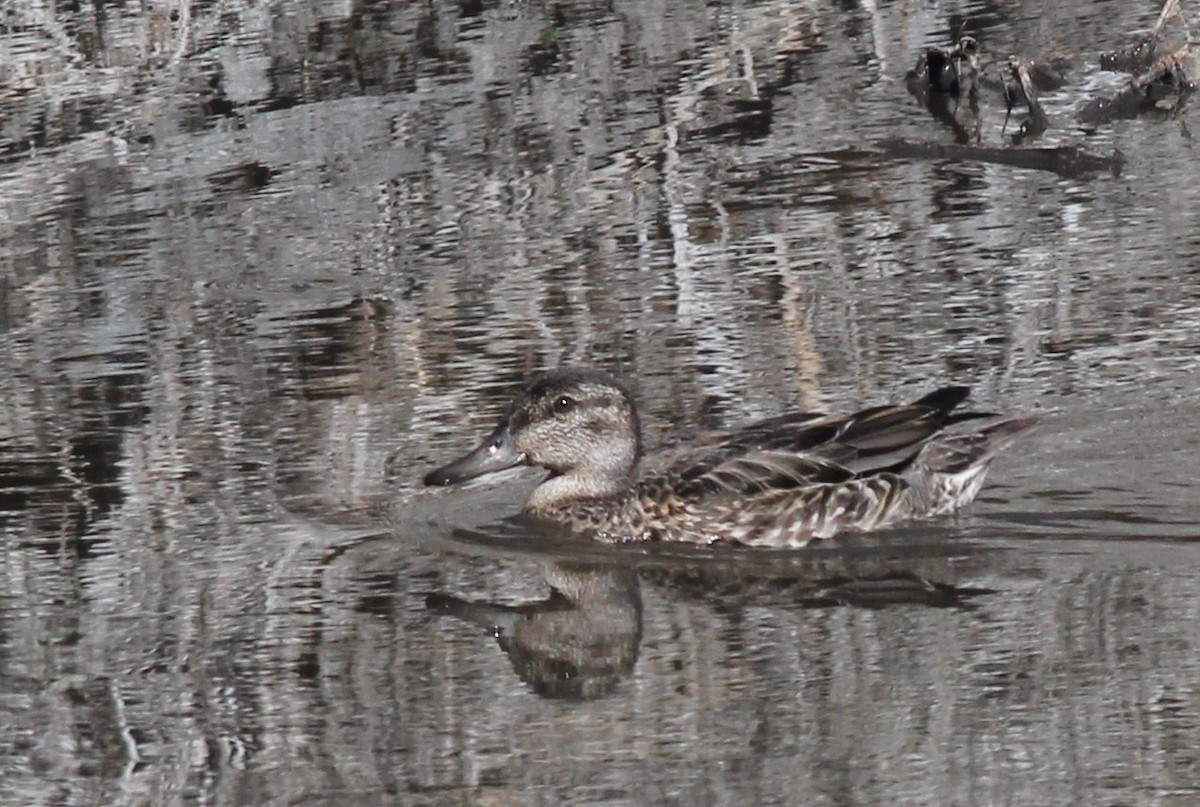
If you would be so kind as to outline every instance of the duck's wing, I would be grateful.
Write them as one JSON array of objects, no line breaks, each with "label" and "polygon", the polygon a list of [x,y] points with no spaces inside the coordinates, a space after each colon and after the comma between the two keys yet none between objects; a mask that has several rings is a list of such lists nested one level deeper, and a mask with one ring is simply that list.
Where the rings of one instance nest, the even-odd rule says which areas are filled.
[{"label": "duck's wing", "polygon": [[828,416],[821,413],[791,413],[754,422],[730,429],[708,432],[679,444],[666,446],[646,456],[642,462],[645,473],[651,475],[684,476],[692,479],[726,462],[758,452],[811,453],[817,448],[828,443],[835,437],[845,418]]},{"label": "duck's wing", "polygon": [[755,451],[714,463],[699,462],[667,472],[643,473],[638,483],[637,493],[643,505],[669,518],[698,506],[706,507],[725,502],[740,502],[754,497],[787,490],[799,490],[812,485],[844,482],[854,478],[855,473],[842,465],[815,455],[765,451]]},{"label": "duck's wing", "polygon": [[991,415],[952,412],[970,394],[967,387],[944,387],[910,404],[872,407],[842,418],[815,413],[790,414],[759,421],[737,429],[711,433],[687,445],[648,456],[645,467],[648,476],[671,481],[680,495],[710,495],[723,491],[744,495],[811,484],[843,482],[857,475],[869,475],[910,460],[930,438],[954,422]]},{"label": "duck's wing", "polygon": [[844,418],[832,416],[817,412],[789,413],[748,423],[726,430],[707,433],[692,441],[691,445],[697,448],[712,448],[729,455],[744,453],[756,450],[778,451],[803,451],[830,439]]},{"label": "duck's wing", "polygon": [[996,417],[991,413],[953,411],[969,396],[969,388],[957,386],[939,389],[911,404],[875,407],[851,415],[830,443],[831,448],[836,445],[838,459],[860,475],[864,476],[890,469],[911,460],[929,440],[953,424],[975,419]]},{"label": "duck's wing", "polygon": [[745,498],[776,491],[795,489],[817,484],[845,482],[855,477],[855,472],[834,461],[811,454],[799,454],[775,451],[755,451],[744,455],[728,459],[710,468],[695,467],[676,478],[673,483],[674,494],[682,500],[689,501],[727,496]]}]

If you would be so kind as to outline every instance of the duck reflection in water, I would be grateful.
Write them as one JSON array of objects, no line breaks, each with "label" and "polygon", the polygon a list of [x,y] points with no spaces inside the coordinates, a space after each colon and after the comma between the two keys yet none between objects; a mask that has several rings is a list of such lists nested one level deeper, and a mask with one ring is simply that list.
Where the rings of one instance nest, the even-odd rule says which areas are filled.
[{"label": "duck reflection in water", "polygon": [[517,606],[471,601],[444,594],[429,594],[426,603],[431,612],[456,617],[493,632],[502,650],[508,655],[519,677],[541,696],[577,700],[595,699],[608,694],[632,671],[638,655],[642,632],[642,606],[637,573],[632,569],[581,563],[556,563],[545,566],[545,577],[552,594],[545,600]]},{"label": "duck reflection in water", "polygon": [[[784,557],[744,552],[740,558],[621,556],[608,563],[561,561],[543,563],[543,572],[552,594],[543,600],[517,605],[467,599],[442,593],[427,594],[426,608],[433,613],[463,620],[493,634],[518,675],[535,693],[548,698],[572,700],[599,699],[614,692],[622,680],[633,674],[643,634],[641,584],[650,584],[672,598],[693,601],[723,613],[735,613],[748,606],[797,607],[807,609],[842,607],[881,608],[901,605],[969,609],[973,597],[994,592],[933,580],[938,574],[949,579],[958,574],[968,550],[960,545],[955,554],[898,559],[869,545],[846,546],[831,554]],[[494,540],[473,533],[470,542]]]}]

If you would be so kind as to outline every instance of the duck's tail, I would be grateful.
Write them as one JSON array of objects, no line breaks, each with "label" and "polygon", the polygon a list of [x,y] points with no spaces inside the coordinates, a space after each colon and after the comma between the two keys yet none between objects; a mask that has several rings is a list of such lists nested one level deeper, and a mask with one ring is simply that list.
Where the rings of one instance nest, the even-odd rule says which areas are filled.
[{"label": "duck's tail", "polygon": [[1021,434],[1037,423],[1036,417],[1019,417],[1000,421],[975,432],[941,435],[929,441],[915,456],[901,474],[909,483],[917,494],[919,515],[934,516],[951,512],[973,500],[981,487],[991,462],[997,454],[1007,448]]}]

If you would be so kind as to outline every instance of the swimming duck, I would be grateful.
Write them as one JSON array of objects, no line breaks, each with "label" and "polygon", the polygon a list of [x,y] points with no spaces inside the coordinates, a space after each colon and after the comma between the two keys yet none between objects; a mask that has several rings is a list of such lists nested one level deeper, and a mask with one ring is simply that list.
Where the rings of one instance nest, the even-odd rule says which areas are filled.
[{"label": "swimming duck", "polygon": [[948,426],[994,415],[952,411],[969,396],[967,387],[952,386],[939,389],[910,404],[872,407],[848,416],[802,413],[785,414],[643,454],[639,416],[629,390],[606,373],[585,367],[564,367],[538,375],[522,390],[492,433],[469,454],[424,476],[428,486],[450,485],[522,464],[541,466],[550,473],[527,498],[525,513],[558,523],[585,537],[607,542],[659,540],[707,544],[719,542],[778,548],[797,547],[847,531],[864,532],[949,513],[975,499],[993,457],[1036,421],[1030,417],[1007,418],[975,430],[946,432]]}]

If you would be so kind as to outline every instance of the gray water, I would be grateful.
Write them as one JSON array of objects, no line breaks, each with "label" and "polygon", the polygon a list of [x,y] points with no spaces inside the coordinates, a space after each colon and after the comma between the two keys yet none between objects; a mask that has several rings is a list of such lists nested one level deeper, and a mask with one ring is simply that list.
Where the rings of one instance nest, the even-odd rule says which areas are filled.
[{"label": "gray water", "polygon": [[[37,805],[580,804],[1194,805],[1200,798],[1200,402],[1200,175],[1187,105],[1083,128],[1076,111],[1126,80],[1098,69],[1098,55],[1154,25],[1155,3],[373,3],[9,4],[0,45],[0,803]],[[791,553],[582,546],[506,523],[537,476],[521,472],[461,491],[421,491],[420,475],[473,445],[527,374],[567,361],[604,366],[630,383],[652,434],[688,433],[799,408],[838,410],[915,397],[942,383],[970,383],[979,408],[1041,415],[1041,425],[995,465],[981,499],[956,519]],[[870,148],[885,137],[949,143],[957,137],[903,88],[916,53],[966,30],[993,56],[1075,53],[1067,86],[1043,97],[1052,127],[1034,146],[1077,145],[1126,158],[1122,170],[1069,177],[979,162],[888,159]],[[1002,105],[983,103],[977,142],[1002,147],[1015,130]]]}]

